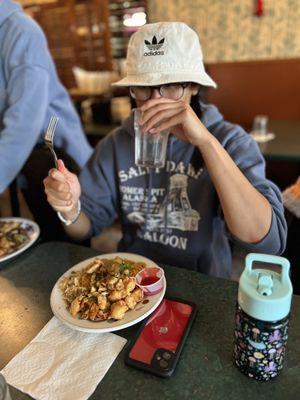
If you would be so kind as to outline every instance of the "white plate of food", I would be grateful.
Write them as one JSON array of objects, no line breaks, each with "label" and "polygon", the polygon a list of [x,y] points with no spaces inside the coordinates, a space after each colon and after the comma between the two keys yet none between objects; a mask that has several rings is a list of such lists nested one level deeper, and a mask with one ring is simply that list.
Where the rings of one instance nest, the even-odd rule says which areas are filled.
[{"label": "white plate of food", "polygon": [[40,230],[38,225],[33,221],[27,219],[15,217],[10,217],[8,218],[0,218],[0,262],[5,261],[21,253],[31,246],[38,238],[40,234]]},{"label": "white plate of food", "polygon": [[159,293],[149,296],[145,296],[141,289],[136,285],[135,276],[141,269],[148,267],[157,267],[156,263],[145,257],[130,253],[109,253],[85,260],[73,266],[60,277],[53,288],[50,299],[51,308],[55,316],[65,324],[73,329],[86,332],[102,333],[120,330],[140,322],[155,310],[163,299],[166,289],[166,281],[164,276],[163,288]]}]

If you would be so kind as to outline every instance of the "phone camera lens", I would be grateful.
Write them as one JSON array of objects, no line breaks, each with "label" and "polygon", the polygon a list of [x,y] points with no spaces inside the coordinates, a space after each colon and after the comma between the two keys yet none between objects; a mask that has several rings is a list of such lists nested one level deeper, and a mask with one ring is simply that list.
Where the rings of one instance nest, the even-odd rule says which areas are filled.
[{"label": "phone camera lens", "polygon": [[161,367],[161,368],[166,369],[168,368],[168,365],[167,361],[166,361],[162,359],[159,364]]},{"label": "phone camera lens", "polygon": [[170,360],[171,356],[171,354],[167,352],[164,352],[162,355],[162,357],[166,360]]}]

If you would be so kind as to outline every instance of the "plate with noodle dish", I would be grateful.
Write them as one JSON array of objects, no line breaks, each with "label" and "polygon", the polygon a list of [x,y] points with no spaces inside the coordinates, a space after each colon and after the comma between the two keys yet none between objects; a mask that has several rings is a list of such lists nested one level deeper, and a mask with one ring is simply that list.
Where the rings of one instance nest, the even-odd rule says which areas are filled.
[{"label": "plate with noodle dish", "polygon": [[23,252],[28,248],[37,240],[40,234],[40,230],[38,225],[33,221],[27,219],[15,217],[10,217],[8,218],[0,218],[0,262],[3,262]]},{"label": "plate with noodle dish", "polygon": [[55,316],[72,329],[88,332],[110,332],[120,330],[140,322],[155,310],[163,299],[166,288],[166,281],[164,277],[163,287],[160,292],[150,296],[146,296],[143,291],[137,284],[135,277],[142,269],[149,267],[158,267],[155,262],[143,256],[131,253],[109,253],[87,259],[73,266],[60,277],[53,288],[50,299],[51,308]]}]

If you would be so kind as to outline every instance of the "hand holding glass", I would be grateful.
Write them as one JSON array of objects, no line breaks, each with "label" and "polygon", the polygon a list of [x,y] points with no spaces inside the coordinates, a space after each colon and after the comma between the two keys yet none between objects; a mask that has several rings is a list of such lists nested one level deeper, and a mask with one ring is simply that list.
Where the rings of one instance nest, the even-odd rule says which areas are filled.
[{"label": "hand holding glass", "polygon": [[140,123],[139,124],[141,113],[139,109],[134,109],[134,119],[135,141],[135,164],[139,166],[153,168],[160,168],[165,165],[167,145],[169,133],[168,131],[164,131],[157,133],[152,134],[152,133],[142,131]]}]

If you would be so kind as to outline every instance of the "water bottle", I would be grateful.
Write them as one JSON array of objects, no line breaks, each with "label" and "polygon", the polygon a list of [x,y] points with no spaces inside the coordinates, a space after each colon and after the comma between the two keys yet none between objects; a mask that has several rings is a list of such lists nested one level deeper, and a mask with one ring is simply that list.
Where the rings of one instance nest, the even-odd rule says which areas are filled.
[{"label": "water bottle", "polygon": [[[239,281],[238,297],[235,324],[234,339],[234,361],[240,371],[250,377],[260,381],[267,381],[277,376],[282,368],[288,335],[288,328],[292,295],[292,286],[289,275],[290,262],[283,257],[261,254],[252,253],[247,255],[245,267]],[[253,269],[252,264],[256,261],[267,263],[277,264],[281,266],[281,273],[268,269]]]}]

